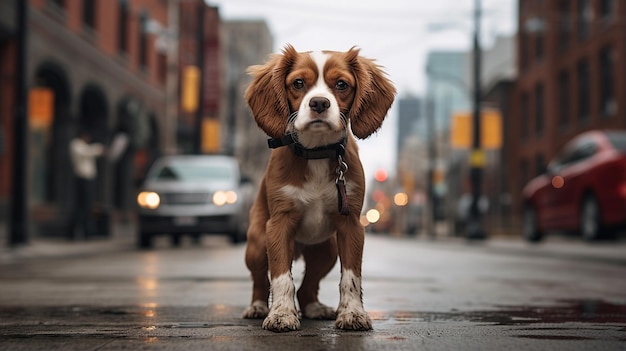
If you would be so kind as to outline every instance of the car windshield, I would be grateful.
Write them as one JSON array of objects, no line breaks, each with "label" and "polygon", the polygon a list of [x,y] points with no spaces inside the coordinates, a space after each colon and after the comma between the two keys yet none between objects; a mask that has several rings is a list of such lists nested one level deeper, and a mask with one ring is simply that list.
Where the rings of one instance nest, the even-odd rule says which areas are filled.
[{"label": "car windshield", "polygon": [[182,181],[195,181],[218,180],[228,180],[234,178],[233,169],[230,167],[217,165],[198,164],[179,163],[166,165],[153,174],[153,179],[167,181],[175,180]]},{"label": "car windshield", "polygon": [[623,152],[626,152],[626,133],[614,132],[609,132],[608,131],[607,136],[614,148]]}]

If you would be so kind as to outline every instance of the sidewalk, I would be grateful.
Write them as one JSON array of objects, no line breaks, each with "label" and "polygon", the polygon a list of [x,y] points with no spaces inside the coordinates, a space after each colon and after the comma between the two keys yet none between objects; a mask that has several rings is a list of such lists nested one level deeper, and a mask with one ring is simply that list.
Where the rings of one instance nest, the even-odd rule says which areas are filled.
[{"label": "sidewalk", "polygon": [[4,228],[0,228],[0,264],[12,263],[23,259],[48,258],[74,256],[85,256],[110,252],[135,249],[135,240],[136,242],[134,227],[132,223],[127,224],[117,223],[113,225],[110,237],[95,238],[87,240],[68,241],[66,238],[42,238],[40,237],[30,238],[27,244],[11,248],[7,246],[7,237]]},{"label": "sidewalk", "polygon": [[[626,238],[622,237],[612,241],[608,240],[589,243],[575,237],[571,237],[556,235],[546,237],[542,243],[529,243],[518,237],[495,237],[487,239],[483,244],[485,250],[491,252],[497,252],[501,254],[511,254],[529,256],[561,258],[572,259],[589,260],[597,262],[626,265]],[[465,239],[459,239],[469,245]],[[472,245],[481,245],[479,242]]]},{"label": "sidewalk", "polygon": [[[440,230],[434,238],[423,232],[416,236],[396,236],[390,235],[390,237],[399,240],[415,241],[419,245],[430,245],[438,247],[444,247],[454,250],[466,250],[481,251],[493,254],[544,257],[592,261],[626,266],[626,237],[623,233],[614,240],[602,240],[595,242],[587,242],[575,236],[554,234],[548,235],[541,243],[529,243],[519,236],[503,235],[491,235],[485,240],[470,241],[461,236],[454,236]],[[379,235],[386,236],[386,234],[365,234],[367,235]]]},{"label": "sidewalk", "polygon": [[[446,247],[455,250],[469,250],[482,251],[493,254],[516,255],[584,260],[622,265],[626,265],[626,238],[622,237],[613,241],[600,241],[596,243],[588,243],[576,238],[556,235],[548,236],[544,242],[536,244],[531,244],[518,237],[502,236],[495,236],[483,241],[468,241],[464,238],[445,235],[439,235],[435,238],[422,235],[415,237],[402,236],[389,238],[413,242],[417,245],[429,245]],[[85,241],[70,241],[60,238],[30,238],[29,243],[15,248],[6,247],[6,233],[0,233],[0,239],[2,243],[0,247],[0,264],[7,264],[26,259],[86,256],[111,252],[134,250],[136,240],[134,227],[133,223],[123,224],[114,224],[111,237],[97,238]]]}]

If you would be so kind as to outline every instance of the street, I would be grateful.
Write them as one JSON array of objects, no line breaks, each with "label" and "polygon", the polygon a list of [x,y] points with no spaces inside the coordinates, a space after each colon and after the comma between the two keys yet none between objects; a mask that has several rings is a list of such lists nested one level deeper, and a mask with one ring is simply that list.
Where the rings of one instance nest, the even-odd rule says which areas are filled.
[{"label": "street", "polygon": [[[470,243],[458,238],[401,238],[367,234],[363,267],[364,304],[373,321],[374,330],[369,332],[346,332],[334,329],[334,322],[302,320],[302,330],[281,334],[262,330],[260,321],[239,318],[251,296],[251,283],[243,260],[245,245],[229,245],[226,238],[206,236],[198,247],[185,240],[180,248],[171,248],[166,237],[151,251],[136,251],[132,237],[82,244],[69,251],[63,248],[71,243],[40,244],[38,254],[0,253],[0,350],[391,350],[626,350],[626,244],[624,240],[591,244],[570,238],[556,237],[534,247],[514,238],[493,238],[484,242]],[[337,266],[322,283],[319,300],[330,305],[338,304],[339,270]],[[296,282],[302,278],[303,262],[295,262],[293,271]]]}]

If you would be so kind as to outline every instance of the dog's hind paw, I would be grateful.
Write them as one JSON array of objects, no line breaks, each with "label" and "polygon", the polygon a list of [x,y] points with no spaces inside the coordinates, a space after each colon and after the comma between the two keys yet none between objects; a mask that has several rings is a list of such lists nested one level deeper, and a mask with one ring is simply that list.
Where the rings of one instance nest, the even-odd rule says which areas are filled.
[{"label": "dog's hind paw", "polygon": [[349,330],[364,331],[372,329],[372,324],[370,319],[366,312],[343,311],[339,313],[335,323],[335,327],[339,329],[345,330]]},{"label": "dog's hind paw", "polygon": [[266,317],[269,313],[269,309],[267,306],[267,304],[259,300],[260,301],[255,301],[245,310],[243,314],[243,318],[250,319],[261,319]]},{"label": "dog's hind paw", "polygon": [[294,331],[300,329],[300,321],[297,314],[291,313],[272,313],[263,321],[263,329],[264,329],[276,332],[283,332]]},{"label": "dog's hind paw", "polygon": [[303,315],[305,318],[312,319],[328,320],[332,320],[336,319],[337,315],[336,310],[319,302],[314,302],[309,304],[304,308]]}]

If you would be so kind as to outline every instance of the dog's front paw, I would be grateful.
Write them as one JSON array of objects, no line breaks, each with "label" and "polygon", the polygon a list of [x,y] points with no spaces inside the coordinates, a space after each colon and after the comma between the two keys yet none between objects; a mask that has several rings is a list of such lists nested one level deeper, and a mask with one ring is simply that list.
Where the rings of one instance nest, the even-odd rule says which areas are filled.
[{"label": "dog's front paw", "polygon": [[276,332],[281,332],[294,331],[300,329],[300,321],[297,314],[289,311],[277,312],[272,311],[265,319],[262,325],[264,329]]},{"label": "dog's front paw", "polygon": [[336,319],[337,315],[336,310],[319,302],[315,302],[308,304],[305,308],[303,312],[303,316],[310,319],[331,320]]},{"label": "dog's front paw", "polygon": [[269,313],[269,309],[266,303],[262,301],[258,300],[253,302],[243,313],[243,318],[250,319],[261,319],[266,317]]},{"label": "dog's front paw", "polygon": [[368,315],[365,311],[361,311],[357,312],[344,310],[339,313],[335,323],[335,327],[339,329],[348,330],[364,331],[372,329],[372,324],[370,319]]}]

